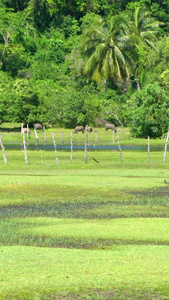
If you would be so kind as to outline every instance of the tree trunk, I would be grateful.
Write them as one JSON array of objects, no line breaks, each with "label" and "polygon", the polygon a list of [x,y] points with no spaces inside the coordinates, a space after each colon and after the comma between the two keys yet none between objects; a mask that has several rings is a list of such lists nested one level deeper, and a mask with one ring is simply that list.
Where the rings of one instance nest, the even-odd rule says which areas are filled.
[{"label": "tree trunk", "polygon": [[1,55],[1,67],[3,67],[4,61],[3,61],[6,50],[6,46],[8,45],[9,41],[10,34],[8,31],[7,36],[8,37],[3,36],[4,44],[4,48]]},{"label": "tree trunk", "polygon": [[137,84],[137,90],[140,90],[141,89],[140,82],[138,78],[136,78]]},{"label": "tree trunk", "polygon": [[108,88],[108,79],[106,79],[105,82],[105,92],[107,92]]}]

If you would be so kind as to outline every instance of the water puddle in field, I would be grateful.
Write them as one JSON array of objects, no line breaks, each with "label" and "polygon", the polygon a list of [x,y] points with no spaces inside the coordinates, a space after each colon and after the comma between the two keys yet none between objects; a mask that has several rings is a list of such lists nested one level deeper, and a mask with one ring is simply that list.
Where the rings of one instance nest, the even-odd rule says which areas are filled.
[{"label": "water puddle in field", "polygon": [[[52,144],[47,144],[31,143],[27,143],[27,146],[26,146],[28,150],[43,150],[50,151],[55,150],[54,145]],[[87,145],[88,150],[117,150],[120,148],[117,146],[103,144],[99,145],[99,143],[91,143]],[[18,142],[11,143],[5,142],[4,143],[5,149],[12,150],[19,150],[23,149],[23,144]],[[124,150],[143,150],[147,151],[147,147],[145,146],[121,146],[121,149]],[[70,144],[64,145],[56,145],[56,148],[59,150],[67,150],[71,151],[71,146]],[[74,144],[73,146],[73,150],[83,150],[85,149],[85,145],[83,144]],[[159,146],[157,147],[153,146],[155,147],[151,147],[151,151],[159,151],[163,149],[164,148]]]}]

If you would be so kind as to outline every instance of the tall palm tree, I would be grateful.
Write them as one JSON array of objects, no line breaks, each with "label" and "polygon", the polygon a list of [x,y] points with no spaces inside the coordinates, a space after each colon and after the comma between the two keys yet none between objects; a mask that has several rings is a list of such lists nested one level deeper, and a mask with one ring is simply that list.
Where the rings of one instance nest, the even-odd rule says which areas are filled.
[{"label": "tall palm tree", "polygon": [[139,7],[136,7],[134,12],[131,12],[129,15],[130,20],[129,23],[130,29],[130,33],[128,37],[135,47],[136,51],[135,53],[136,55],[135,61],[136,59],[135,70],[135,76],[137,83],[137,89],[140,89],[140,83],[138,78],[139,72],[138,60],[139,54],[140,49],[145,49],[145,54],[147,50],[148,52],[148,48],[153,48],[151,49],[157,50],[156,47],[157,36],[159,31],[159,28],[161,23],[155,20],[151,17],[150,12],[143,10]]},{"label": "tall palm tree", "polygon": [[110,81],[117,84],[118,82],[125,84],[129,76],[129,58],[127,55],[126,46],[128,25],[126,19],[122,16],[118,15],[114,16],[107,20],[102,19],[101,17],[94,23],[92,27],[87,30],[84,34],[85,39],[81,46],[82,52],[85,59],[84,72],[89,78],[93,78],[97,82],[98,82],[104,79],[105,81],[105,90],[107,90],[107,86]]},{"label": "tall palm tree", "polygon": [[136,46],[138,46],[141,44],[147,45],[147,46],[155,49],[155,43],[157,40],[157,35],[159,31],[159,25],[163,23],[161,23],[155,20],[151,17],[150,12],[141,9],[141,7],[136,7],[134,12],[130,13],[130,18],[131,20],[129,25],[130,25],[131,36]]}]

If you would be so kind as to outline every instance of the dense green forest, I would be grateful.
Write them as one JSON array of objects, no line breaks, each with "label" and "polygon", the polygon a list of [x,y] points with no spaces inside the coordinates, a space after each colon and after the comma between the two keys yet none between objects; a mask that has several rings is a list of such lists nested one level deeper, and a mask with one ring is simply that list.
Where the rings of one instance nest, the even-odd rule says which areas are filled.
[{"label": "dense green forest", "polygon": [[168,131],[169,123],[169,22],[169,0],[155,0],[128,1],[114,0],[0,0],[0,59],[1,63],[0,76],[0,123],[7,122],[22,122],[32,124],[36,122],[40,122],[47,125],[68,128],[73,128],[76,124],[97,126],[97,118],[105,119],[119,127],[119,121],[125,126],[129,126],[134,137],[159,137]]}]

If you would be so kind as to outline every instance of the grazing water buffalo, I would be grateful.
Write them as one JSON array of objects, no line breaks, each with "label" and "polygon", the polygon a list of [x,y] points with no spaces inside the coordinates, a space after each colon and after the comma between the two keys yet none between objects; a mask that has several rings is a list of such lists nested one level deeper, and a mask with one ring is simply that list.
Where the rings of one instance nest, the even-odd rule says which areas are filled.
[{"label": "grazing water buffalo", "polygon": [[84,126],[76,126],[73,133],[79,133],[77,132],[82,131],[83,134],[84,132]]},{"label": "grazing water buffalo", "polygon": [[37,123],[35,124],[34,125],[34,129],[37,130],[38,129],[39,130],[43,130],[44,132],[44,127],[41,125],[43,124]]},{"label": "grazing water buffalo", "polygon": [[117,132],[117,130],[114,124],[107,123],[106,122],[105,127],[106,132],[109,128],[110,129],[115,132]]},{"label": "grazing water buffalo", "polygon": [[31,132],[29,128],[22,128],[22,134],[25,133],[31,134]]},{"label": "grazing water buffalo", "polygon": [[93,130],[93,128],[87,125],[86,124],[86,128],[89,133],[91,133]]}]

